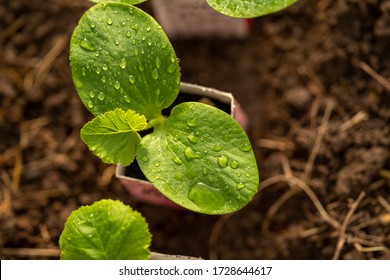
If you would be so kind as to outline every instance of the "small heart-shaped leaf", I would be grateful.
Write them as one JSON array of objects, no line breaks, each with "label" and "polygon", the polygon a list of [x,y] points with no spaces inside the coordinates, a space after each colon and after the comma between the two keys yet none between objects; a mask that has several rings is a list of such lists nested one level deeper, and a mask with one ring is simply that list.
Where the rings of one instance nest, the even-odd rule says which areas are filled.
[{"label": "small heart-shaped leaf", "polygon": [[154,132],[144,137],[136,151],[137,160],[144,174],[160,192],[176,203],[193,211],[211,214],[223,214],[233,212],[243,207],[252,199],[258,188],[259,177],[255,158],[248,138],[245,132],[241,127],[231,116],[216,108],[200,103],[190,102],[180,104],[173,109],[170,116],[160,127],[156,127]]},{"label": "small heart-shaped leaf", "polygon": [[130,110],[126,111],[126,112],[121,109],[117,109],[113,111],[109,111],[102,115],[85,124],[81,132],[81,138],[88,146],[90,150],[104,162],[110,164],[117,164],[119,163],[125,166],[130,164],[134,160],[136,148],[140,141],[141,137],[137,132],[145,128],[147,124],[145,117]]},{"label": "small heart-shaped leaf", "polygon": [[268,14],[281,10],[291,5],[298,0],[244,0],[206,0],[211,7],[220,12],[226,15],[234,17],[243,18],[251,18]]},{"label": "small heart-shaped leaf", "polygon": [[145,219],[137,212],[133,210],[119,201],[107,200],[101,200],[89,206],[83,206],[71,213],[66,222],[59,241],[61,252],[61,259],[66,260],[117,260],[148,259],[150,255],[149,247],[151,242],[151,236]]}]

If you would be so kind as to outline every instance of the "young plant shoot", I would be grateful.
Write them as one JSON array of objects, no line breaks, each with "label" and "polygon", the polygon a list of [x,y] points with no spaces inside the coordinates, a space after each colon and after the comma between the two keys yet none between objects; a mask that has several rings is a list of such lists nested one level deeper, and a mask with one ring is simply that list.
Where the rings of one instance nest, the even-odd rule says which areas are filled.
[{"label": "young plant shoot", "polygon": [[[198,212],[210,214],[223,214],[237,211],[251,201],[257,191],[259,180],[257,164],[248,136],[238,123],[227,113],[208,105],[195,102],[182,103],[173,108],[169,116],[162,115],[162,110],[169,107],[179,94],[180,76],[178,61],[173,47],[159,24],[149,15],[138,8],[126,3],[138,3],[143,1],[124,0],[117,2],[99,1],[95,0],[98,4],[89,9],[82,17],[72,36],[70,50],[70,60],[74,84],[83,103],[95,117],[81,129],[81,137],[93,153],[106,163],[129,165],[136,159],[146,178],[166,197],[185,208]],[[143,137],[138,133],[145,130],[150,133]]]}]

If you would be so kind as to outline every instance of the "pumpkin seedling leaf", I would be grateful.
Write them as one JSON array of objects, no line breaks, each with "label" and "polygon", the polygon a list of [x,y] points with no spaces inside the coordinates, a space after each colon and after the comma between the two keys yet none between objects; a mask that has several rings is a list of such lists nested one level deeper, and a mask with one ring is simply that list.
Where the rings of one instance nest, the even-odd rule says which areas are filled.
[{"label": "pumpkin seedling leaf", "polygon": [[96,5],[89,9],[82,17],[73,32],[70,48],[70,59],[73,81],[80,97],[85,106],[95,115],[99,115],[108,111],[118,108],[125,110],[131,109],[146,116],[149,120],[160,115],[161,110],[170,106],[177,96],[179,91],[180,79],[179,67],[176,55],[172,46],[166,35],[158,23],[149,15],[138,8],[124,3],[118,3],[105,2]]},{"label": "pumpkin seedling leaf", "polygon": [[85,124],[81,131],[81,138],[88,146],[90,150],[104,162],[110,164],[115,164],[119,163],[125,166],[130,164],[134,160],[136,148],[141,139],[140,135],[136,132],[145,128],[147,124],[145,117],[136,113],[132,110],[124,111],[121,109],[116,109],[113,111],[109,111]]},{"label": "pumpkin seedling leaf", "polygon": [[113,260],[148,259],[150,255],[149,247],[151,242],[151,236],[145,219],[137,212],[133,210],[119,201],[107,200],[101,200],[89,206],[83,206],[71,213],[67,220],[59,241],[61,252],[61,259],[66,260]]},{"label": "pumpkin seedling leaf", "polygon": [[234,17],[243,18],[251,18],[268,14],[281,10],[291,5],[298,0],[244,0],[206,0],[211,7],[220,12],[226,15]]},{"label": "pumpkin seedling leaf", "polygon": [[144,174],[160,192],[176,203],[193,211],[211,214],[223,214],[233,212],[245,206],[253,197],[258,189],[259,177],[255,158],[248,138],[245,132],[237,122],[228,114],[211,106],[195,102],[181,103],[173,108],[170,116],[160,127],[156,127],[154,132],[144,137],[136,151],[138,162]]}]

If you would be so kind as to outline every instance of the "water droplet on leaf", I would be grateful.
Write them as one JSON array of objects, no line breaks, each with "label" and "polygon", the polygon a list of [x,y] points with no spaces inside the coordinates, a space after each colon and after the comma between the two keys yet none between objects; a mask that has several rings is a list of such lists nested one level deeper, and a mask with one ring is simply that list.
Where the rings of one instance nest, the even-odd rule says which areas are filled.
[{"label": "water droplet on leaf", "polygon": [[242,151],[243,151],[247,152],[251,150],[251,145],[247,143],[246,143],[239,149]]},{"label": "water droplet on leaf", "polygon": [[221,151],[222,150],[222,146],[218,145],[215,146],[211,149],[214,151]]},{"label": "water droplet on leaf", "polygon": [[158,71],[159,70],[156,69],[152,70],[152,75],[153,79],[158,79],[159,76]]},{"label": "water droplet on leaf", "polygon": [[203,210],[210,211],[223,208],[225,203],[222,195],[219,189],[213,188],[201,182],[200,182],[191,187],[187,195],[188,199],[192,201],[196,205]]},{"label": "water droplet on leaf", "polygon": [[77,89],[80,89],[84,87],[84,84],[79,80],[75,78],[73,78],[73,80],[74,84]]},{"label": "water droplet on leaf", "polygon": [[199,155],[193,151],[190,147],[186,147],[184,150],[184,154],[186,159],[189,160],[199,158]]},{"label": "water droplet on leaf", "polygon": [[119,63],[119,65],[123,70],[126,66],[126,64],[127,64],[125,59],[123,58],[122,58]]},{"label": "water droplet on leaf", "polygon": [[82,48],[88,51],[95,51],[95,49],[92,45],[90,41],[86,38],[82,39],[84,40],[81,40],[79,44],[81,48]]},{"label": "water droplet on leaf", "polygon": [[182,163],[182,162],[179,157],[176,156],[172,158],[173,162],[177,164],[177,165],[181,165]]},{"label": "water droplet on leaf", "polygon": [[170,64],[167,68],[167,72],[171,74],[175,72],[176,68],[176,65],[172,63],[173,64]]},{"label": "water droplet on leaf", "polygon": [[105,94],[103,92],[99,92],[98,96],[97,96],[100,101],[101,99],[101,101],[105,99]]},{"label": "water droplet on leaf", "polygon": [[144,158],[143,156],[141,160],[145,162],[148,162],[149,160],[150,159],[146,156],[144,156]]},{"label": "water droplet on leaf", "polygon": [[192,134],[189,134],[187,137],[190,142],[194,144],[198,143],[198,138]]},{"label": "water droplet on leaf", "polygon": [[136,80],[134,76],[133,75],[129,75],[129,80],[131,84],[135,84]]},{"label": "water droplet on leaf", "polygon": [[155,62],[156,66],[159,68],[161,65],[161,61],[159,57],[156,57]]},{"label": "water droplet on leaf", "polygon": [[231,168],[236,169],[238,168],[239,164],[236,160],[233,160],[233,162],[232,160],[230,164]]},{"label": "water droplet on leaf", "polygon": [[221,168],[226,168],[228,164],[228,158],[225,156],[220,156],[219,158],[218,156],[217,163],[218,161],[218,166]]}]

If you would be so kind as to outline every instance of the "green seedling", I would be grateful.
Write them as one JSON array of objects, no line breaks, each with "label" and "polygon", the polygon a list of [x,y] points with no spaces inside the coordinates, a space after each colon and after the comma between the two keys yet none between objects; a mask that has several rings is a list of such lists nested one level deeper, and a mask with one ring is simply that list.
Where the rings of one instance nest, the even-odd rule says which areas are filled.
[{"label": "green seedling", "polygon": [[144,260],[150,258],[150,253],[149,249],[151,242],[151,235],[146,222],[139,212],[133,210],[119,201],[107,200],[101,200],[89,206],[83,206],[71,213],[66,222],[60,237],[59,242],[62,260]]},{"label": "green seedling", "polygon": [[[257,164],[248,136],[238,123],[228,114],[214,107],[196,102],[181,103],[173,108],[168,116],[162,115],[162,110],[168,108],[178,96],[180,83],[180,74],[178,62],[174,49],[160,25],[148,14],[124,0],[119,2],[95,1],[101,2],[89,9],[82,17],[73,32],[70,48],[70,59],[73,81],[83,103],[95,117],[81,129],[81,137],[93,153],[106,163],[129,165],[136,159],[146,178],[166,197],[185,208],[198,212],[210,214],[223,214],[237,211],[251,201],[257,191],[259,180]],[[142,1],[129,1],[135,4]]]}]

